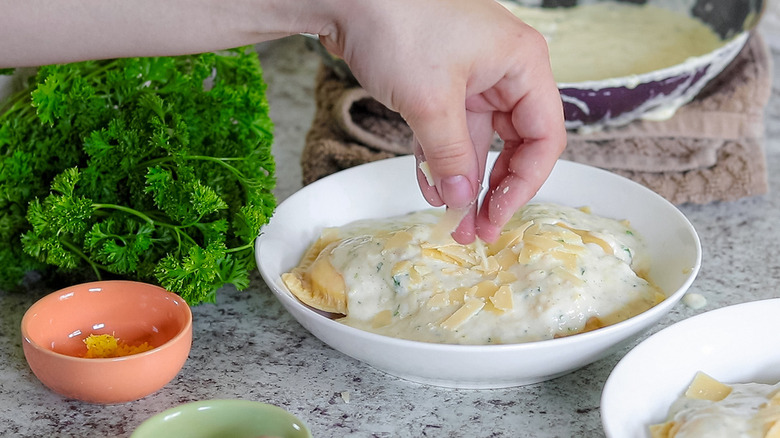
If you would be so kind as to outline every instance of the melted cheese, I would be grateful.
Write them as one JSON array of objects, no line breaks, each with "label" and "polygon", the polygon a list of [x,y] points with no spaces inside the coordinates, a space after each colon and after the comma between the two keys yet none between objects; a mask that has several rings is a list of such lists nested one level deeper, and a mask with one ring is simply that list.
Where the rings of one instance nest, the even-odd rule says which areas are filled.
[{"label": "melted cheese", "polygon": [[548,44],[553,74],[556,81],[566,83],[609,79],[646,73],[683,63],[690,58],[704,55],[722,46],[724,42],[715,32],[702,22],[694,18],[655,6],[606,1],[566,8],[547,8],[525,7],[509,2],[500,2],[525,22],[544,35]]},{"label": "melted cheese", "polygon": [[[323,232],[324,242],[315,242],[299,266],[282,277],[288,288],[305,303],[320,309],[343,314],[342,323],[384,335],[428,342],[476,344],[513,343],[542,340],[574,334],[616,323],[642,312],[666,298],[659,290],[635,273],[649,270],[641,238],[623,222],[596,216],[578,209],[550,204],[535,204],[524,207],[513,217],[496,243],[488,245],[478,242],[468,245],[457,244],[450,236],[435,237],[442,210],[426,210],[395,218],[360,221]],[[321,267],[326,279],[318,280],[314,268]],[[314,293],[306,287],[317,287]]]}]

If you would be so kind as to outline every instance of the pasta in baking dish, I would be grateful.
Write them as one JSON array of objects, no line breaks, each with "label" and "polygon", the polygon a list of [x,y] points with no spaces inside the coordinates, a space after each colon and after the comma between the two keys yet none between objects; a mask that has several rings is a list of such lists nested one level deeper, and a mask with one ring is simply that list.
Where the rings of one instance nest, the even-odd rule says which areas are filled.
[{"label": "pasta in baking dish", "polygon": [[727,385],[702,372],[698,372],[684,394],[677,399],[671,407],[666,422],[650,425],[651,438],[780,438],[780,383],[773,385],[757,383],[746,383]]},{"label": "pasta in baking dish", "polygon": [[438,226],[444,212],[439,209],[423,210],[399,217],[364,220],[325,230],[304,255],[298,266],[283,275],[282,279],[292,294],[311,307],[339,315],[338,321],[368,331],[394,337],[427,342],[465,344],[499,344],[545,340],[579,333],[619,322],[644,311],[663,300],[666,296],[645,278],[649,266],[642,239],[627,223],[594,215],[587,210],[552,204],[539,203],[525,206],[516,213],[494,243],[459,244]]}]

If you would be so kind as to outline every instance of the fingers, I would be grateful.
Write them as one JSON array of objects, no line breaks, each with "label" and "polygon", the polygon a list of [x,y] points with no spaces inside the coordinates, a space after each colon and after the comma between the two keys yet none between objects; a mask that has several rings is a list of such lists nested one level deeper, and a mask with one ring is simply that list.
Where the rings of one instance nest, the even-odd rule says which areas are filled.
[{"label": "fingers", "polygon": [[430,205],[438,207],[444,205],[444,203],[439,195],[436,185],[421,146],[416,137],[415,136],[413,151],[416,161],[416,171],[418,184],[423,196]]},{"label": "fingers", "polygon": [[[494,131],[492,123],[492,115],[489,113],[480,113],[467,111],[467,124],[474,149],[476,153],[477,165],[479,171],[478,180],[477,197],[481,190],[484,177],[488,152],[494,135]],[[476,227],[476,219],[478,211],[478,200],[476,199],[471,204],[463,219],[452,235],[457,242],[466,244],[474,241],[477,236]]]},{"label": "fingers", "polygon": [[414,132],[418,147],[415,154],[419,161],[417,175],[423,195],[432,205],[445,205],[450,209],[463,211],[464,217],[453,236],[463,243],[469,243],[474,240],[475,230],[476,200],[479,190],[482,173],[479,168],[477,155],[470,134],[465,106],[465,87],[449,87],[450,96],[442,89],[428,91],[433,95],[422,105],[417,105],[413,111],[406,112],[406,121]]},{"label": "fingers", "polygon": [[473,242],[476,238],[476,233],[477,203],[475,202],[465,211],[460,223],[459,224],[452,234],[453,239],[457,242],[463,244],[468,244]]},{"label": "fingers", "polygon": [[[536,194],[538,175],[542,175],[542,169],[538,165],[538,161],[527,155],[524,147],[517,142],[507,142],[495,163],[490,180],[490,187],[483,201],[482,206],[475,224],[477,235],[486,242],[493,242],[499,235],[500,231],[518,209]],[[536,176],[529,177],[529,172]],[[544,179],[542,176],[539,186]]]},{"label": "fingers", "polygon": [[[487,154],[493,135],[492,117],[490,113],[474,113],[463,109],[466,119],[465,125],[458,120],[446,119],[439,120],[437,114],[431,119],[418,119],[427,126],[442,126],[434,131],[418,130],[415,151],[418,165],[417,174],[418,182],[425,199],[434,206],[447,205],[449,209],[463,210],[462,220],[453,233],[453,238],[460,243],[471,243],[476,236],[477,197],[480,191],[485,169]],[[458,132],[466,138],[456,138],[452,136],[440,136],[440,132],[449,133]]]},{"label": "fingers", "polygon": [[[439,95],[430,98],[439,102],[427,102],[406,115],[406,120],[415,134],[421,153],[418,157],[422,156],[429,172],[426,176],[425,183],[429,186],[432,181],[439,200],[450,208],[464,209],[474,202],[478,192],[480,172],[478,168],[478,162],[467,124],[465,105],[465,90],[453,90],[451,97]],[[435,200],[436,196],[430,193],[429,189],[423,188],[424,192],[428,193],[427,199]],[[418,181],[420,176],[418,171]]]},{"label": "fingers", "polygon": [[[529,90],[512,90],[522,82],[509,80],[495,86],[508,95],[521,95],[510,111],[464,111],[466,118],[466,132],[461,129],[460,116],[434,113],[430,118],[422,117],[415,119],[426,128],[413,128],[419,141],[416,153],[418,160],[429,171],[418,170],[418,180],[424,196],[432,205],[469,210],[452,236],[460,243],[471,243],[476,236],[487,242],[495,241],[503,227],[517,210],[534,196],[548,176],[566,144],[566,132],[564,127],[562,106],[555,83],[542,77],[535,81],[538,86]],[[494,129],[505,141],[504,149],[494,165],[489,180],[489,189],[478,212],[476,206],[486,160]]]},{"label": "fingers", "polygon": [[[357,2],[361,19],[339,21],[335,34],[324,41],[346,60],[356,78],[379,101],[402,116],[414,133],[418,144],[415,150],[418,167],[415,171],[422,194],[430,204],[464,211],[465,217],[452,236],[461,243],[468,243],[477,236],[492,242],[513,212],[532,197],[549,173],[566,140],[560,97],[552,76],[544,38],[496,2],[485,0],[400,0],[391,2]],[[487,197],[478,209],[477,202],[485,169],[485,160],[494,131],[509,144],[492,171]],[[447,20],[441,20],[442,11],[446,11]],[[382,43],[384,50],[375,50]]]},{"label": "fingers", "polygon": [[499,133],[503,133],[505,140],[504,148],[495,163],[489,181],[489,190],[484,200],[476,223],[477,235],[485,241],[492,242],[497,238],[501,229],[516,211],[533,197],[547,178],[566,145],[566,134],[560,101],[555,102],[548,99],[540,99],[531,96],[519,103],[511,115],[501,114],[494,117],[494,125]]}]

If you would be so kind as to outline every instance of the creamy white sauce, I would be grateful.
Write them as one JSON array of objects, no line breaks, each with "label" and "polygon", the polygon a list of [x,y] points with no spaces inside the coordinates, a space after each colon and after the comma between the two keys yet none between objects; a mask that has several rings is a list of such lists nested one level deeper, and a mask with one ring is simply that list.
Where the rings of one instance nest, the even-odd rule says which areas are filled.
[{"label": "creamy white sauce", "polygon": [[[342,241],[330,249],[328,255],[331,264],[343,277],[347,292],[347,312],[340,322],[369,331],[395,337],[429,342],[475,344],[513,343],[544,340],[582,332],[594,316],[603,325],[609,325],[640,313],[656,304],[664,295],[636,273],[649,270],[642,239],[623,222],[596,216],[577,209],[549,204],[537,204],[524,207],[512,219],[504,231],[535,224],[540,236],[547,238],[561,232],[577,253],[576,258],[554,250],[539,252],[523,238],[511,244],[501,254],[510,256],[511,265],[497,270],[489,265],[497,260],[486,256],[492,249],[479,242],[465,246],[455,243],[449,235],[444,242],[434,235],[443,210],[426,210],[395,218],[361,221],[337,228]],[[465,247],[473,263],[458,263],[430,256],[443,247],[445,251],[449,248]],[[577,243],[578,236],[563,229],[558,224],[584,231],[602,243]],[[408,242],[388,248],[388,241],[399,232],[409,232]],[[488,293],[474,296],[461,292],[481,283],[488,286]],[[508,286],[503,292],[503,301],[494,296],[499,286]],[[511,291],[511,308],[506,308],[507,296]],[[470,314],[465,319],[456,315],[458,311]],[[527,257],[523,261],[523,249],[526,245]]]},{"label": "creamy white sauce", "polygon": [[682,302],[687,306],[693,309],[701,309],[707,305],[707,299],[703,295],[696,293],[691,293],[689,292],[683,297]]},{"label": "creamy white sauce", "polygon": [[774,385],[755,383],[730,384],[732,391],[725,399],[718,401],[696,399],[680,396],[670,408],[669,420],[679,423],[680,427],[674,438],[765,438],[768,420],[780,418],[780,406],[766,406],[769,399],[780,390],[780,383]]},{"label": "creamy white sauce", "polygon": [[558,83],[568,83],[601,80],[639,75],[683,63],[690,58],[704,55],[722,46],[724,42],[712,29],[698,19],[662,8],[650,5],[639,5],[621,2],[600,2],[568,8],[547,8],[525,7],[509,2],[500,2],[525,22],[544,35],[548,43],[553,74]]}]

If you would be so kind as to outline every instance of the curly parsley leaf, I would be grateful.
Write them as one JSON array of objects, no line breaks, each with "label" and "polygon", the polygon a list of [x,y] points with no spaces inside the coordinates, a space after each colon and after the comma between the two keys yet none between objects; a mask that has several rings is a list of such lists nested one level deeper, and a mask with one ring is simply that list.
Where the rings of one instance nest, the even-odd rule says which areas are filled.
[{"label": "curly parsley leaf", "polygon": [[254,240],[275,209],[275,165],[270,149],[274,137],[261,69],[256,53],[248,47],[230,51],[178,57],[136,58],[96,61],[41,67],[27,88],[0,104],[0,235],[0,256],[5,268],[0,278],[0,288],[7,289],[19,284],[27,271],[50,269],[84,280],[120,277],[155,282],[181,295],[191,304],[216,301],[216,290],[230,283],[240,290],[249,285],[249,273],[254,267]]}]

